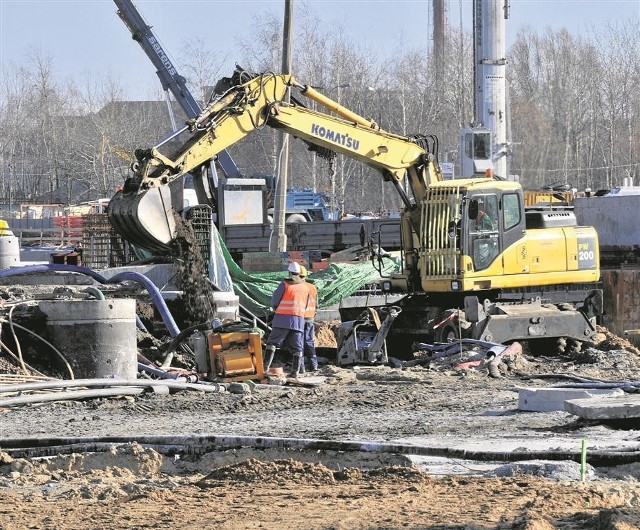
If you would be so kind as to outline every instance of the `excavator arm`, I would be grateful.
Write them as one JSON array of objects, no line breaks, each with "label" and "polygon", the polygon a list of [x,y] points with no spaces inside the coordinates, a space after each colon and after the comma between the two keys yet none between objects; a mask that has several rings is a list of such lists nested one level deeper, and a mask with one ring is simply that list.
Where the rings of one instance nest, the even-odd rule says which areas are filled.
[{"label": "excavator arm", "polygon": [[[109,218],[113,226],[128,240],[150,250],[165,249],[174,236],[173,210],[179,210],[172,203],[169,185],[175,180],[190,172],[197,175],[200,169],[208,160],[253,132],[266,126],[283,131],[308,143],[316,150],[344,154],[380,171],[384,179],[393,182],[408,210],[415,210],[431,182],[443,179],[434,155],[437,144],[435,137],[403,137],[381,130],[375,122],[354,113],[309,86],[298,83],[293,76],[268,73],[253,76],[239,72],[225,81],[229,87],[198,116],[188,121],[183,132],[188,130],[190,137],[173,156],[162,154],[161,146],[136,151],[136,160],[132,166],[133,174],[110,202]],[[292,97],[290,103],[285,102],[285,95],[289,89],[295,89],[302,95],[335,114],[330,114],[308,108]],[[408,177],[413,197],[408,197],[400,183]]]}]

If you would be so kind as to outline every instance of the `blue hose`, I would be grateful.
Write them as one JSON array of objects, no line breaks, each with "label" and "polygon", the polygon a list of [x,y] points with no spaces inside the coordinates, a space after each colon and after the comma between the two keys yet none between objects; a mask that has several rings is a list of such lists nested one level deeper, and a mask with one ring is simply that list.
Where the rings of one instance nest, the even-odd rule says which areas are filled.
[{"label": "blue hose", "polygon": [[151,375],[154,375],[163,379],[171,379],[176,380],[179,378],[178,374],[173,374],[161,369],[142,363],[138,362],[138,371],[145,372]]},{"label": "blue hose", "polygon": [[125,271],[117,274],[108,280],[109,283],[118,283],[129,280],[138,282],[144,286],[150,294],[155,306],[159,311],[164,322],[171,336],[174,337],[178,335],[180,331],[164,301],[160,291],[151,280],[142,274],[137,272],[129,271]]},{"label": "blue hose", "polygon": [[40,265],[31,265],[20,267],[13,267],[6,269],[0,270],[0,278],[29,273],[45,272],[51,270],[56,271],[81,273],[89,276],[101,283],[118,283],[129,280],[137,282],[141,284],[147,289],[167,328],[171,336],[175,337],[181,332],[174,320],[158,288],[143,274],[131,271],[125,271],[117,274],[109,279],[94,271],[88,268],[75,265],[53,264],[42,264]]}]

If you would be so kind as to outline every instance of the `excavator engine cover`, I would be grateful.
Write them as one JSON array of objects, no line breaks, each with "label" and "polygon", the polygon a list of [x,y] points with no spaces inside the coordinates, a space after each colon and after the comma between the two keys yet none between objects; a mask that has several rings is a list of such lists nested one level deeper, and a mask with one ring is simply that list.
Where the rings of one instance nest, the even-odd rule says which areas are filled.
[{"label": "excavator engine cover", "polygon": [[261,337],[259,333],[247,332],[223,332],[221,333],[210,333],[208,338],[211,372],[211,378],[226,381],[239,381],[249,379],[259,380],[264,378]]}]

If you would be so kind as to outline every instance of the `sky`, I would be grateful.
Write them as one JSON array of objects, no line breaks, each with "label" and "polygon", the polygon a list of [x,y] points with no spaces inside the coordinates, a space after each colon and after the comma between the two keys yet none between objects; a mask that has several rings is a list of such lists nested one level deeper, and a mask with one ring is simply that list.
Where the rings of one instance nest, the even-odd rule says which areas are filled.
[{"label": "sky", "polygon": [[[151,63],[116,13],[116,5],[110,0],[0,0],[0,66],[27,65],[34,50],[52,60],[57,77],[62,80],[71,78],[80,85],[85,78],[101,78],[108,74],[124,86],[128,99],[152,99],[159,89],[160,84]],[[222,75],[230,75],[236,62],[243,63],[237,47],[240,42],[250,40],[255,21],[268,12],[283,17],[284,0],[136,0],[135,5],[175,64],[184,45],[195,36],[202,39],[208,49],[217,51],[219,58],[226,58]],[[401,46],[416,48],[429,46],[431,0],[304,0],[328,28],[341,24],[348,29],[352,41],[383,53]],[[640,29],[640,0],[510,0],[510,16],[505,25],[507,47],[512,42],[519,29],[526,24],[538,30],[567,28],[573,34],[585,35],[604,22],[637,21]],[[461,23],[470,31],[472,0],[445,0],[449,27],[459,28]],[[303,0],[293,0],[295,21],[295,9]]]}]

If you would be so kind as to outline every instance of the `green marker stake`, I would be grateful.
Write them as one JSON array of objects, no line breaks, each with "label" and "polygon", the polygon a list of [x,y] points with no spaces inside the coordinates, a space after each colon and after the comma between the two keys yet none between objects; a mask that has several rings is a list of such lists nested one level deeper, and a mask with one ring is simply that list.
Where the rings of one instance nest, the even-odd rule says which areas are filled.
[{"label": "green marker stake", "polygon": [[585,482],[586,472],[586,440],[582,438],[581,445],[581,457],[580,472],[581,480]]}]

